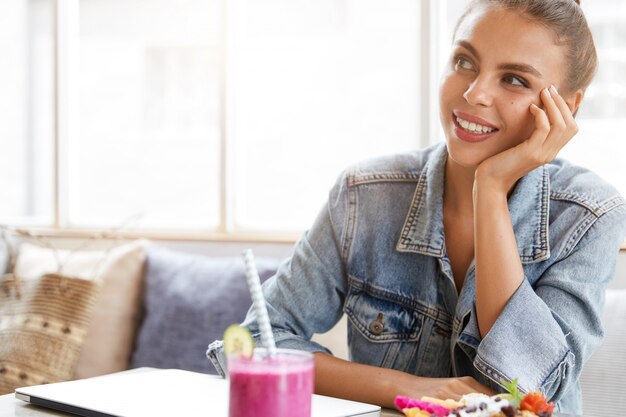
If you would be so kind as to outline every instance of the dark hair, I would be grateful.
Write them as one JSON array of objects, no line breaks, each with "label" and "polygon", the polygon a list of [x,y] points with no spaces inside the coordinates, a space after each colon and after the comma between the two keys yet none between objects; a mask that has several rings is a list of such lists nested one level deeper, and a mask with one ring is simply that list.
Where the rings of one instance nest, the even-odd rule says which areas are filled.
[{"label": "dark hair", "polygon": [[534,20],[553,30],[556,35],[558,44],[566,47],[566,60],[567,70],[563,87],[566,92],[574,92],[580,89],[585,90],[591,82],[597,70],[598,62],[594,41],[586,19],[580,6],[580,0],[472,0],[457,23],[454,32],[455,37],[459,26],[466,16],[472,12],[474,8],[480,5],[493,6],[518,11],[525,14]]}]

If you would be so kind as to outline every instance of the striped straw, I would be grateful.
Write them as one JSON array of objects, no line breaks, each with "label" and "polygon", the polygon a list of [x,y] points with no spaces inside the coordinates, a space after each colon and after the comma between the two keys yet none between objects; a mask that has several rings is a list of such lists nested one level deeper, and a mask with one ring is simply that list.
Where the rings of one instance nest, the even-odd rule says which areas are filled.
[{"label": "striped straw", "polygon": [[260,330],[262,343],[268,350],[269,355],[272,356],[276,353],[276,347],[270,323],[265,300],[262,292],[260,280],[257,269],[255,265],[253,254],[251,249],[247,249],[242,253],[245,263],[245,273],[252,300],[258,326]]}]

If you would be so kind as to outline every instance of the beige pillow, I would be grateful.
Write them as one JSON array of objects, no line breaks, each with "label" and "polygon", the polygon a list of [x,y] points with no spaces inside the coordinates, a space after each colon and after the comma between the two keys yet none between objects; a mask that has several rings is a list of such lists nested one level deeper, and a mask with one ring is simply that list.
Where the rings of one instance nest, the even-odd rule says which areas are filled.
[{"label": "beige pillow", "polygon": [[102,280],[102,285],[76,369],[74,378],[85,378],[119,371],[127,369],[132,352],[135,334],[140,316],[143,285],[143,271],[146,255],[147,240],[139,240],[106,250],[86,250],[74,251],[45,248],[24,242],[19,248],[14,274],[24,279],[33,278],[51,272],[88,279]]},{"label": "beige pillow", "polygon": [[6,394],[21,386],[35,385],[72,379],[77,364],[100,287],[101,282],[51,274],[33,279],[27,280],[15,279],[9,274],[0,280],[0,394]]}]

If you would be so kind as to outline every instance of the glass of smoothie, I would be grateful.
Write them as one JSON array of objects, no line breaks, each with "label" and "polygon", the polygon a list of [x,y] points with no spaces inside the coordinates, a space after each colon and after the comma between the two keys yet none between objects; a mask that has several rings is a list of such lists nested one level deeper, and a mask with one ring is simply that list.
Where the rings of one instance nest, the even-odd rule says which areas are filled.
[{"label": "glass of smoothie", "polygon": [[229,417],[310,417],[314,378],[313,369],[313,355],[309,352],[287,349],[276,349],[276,355],[270,356],[265,348],[256,348],[252,357],[232,355],[227,358],[227,365],[230,382],[229,407]]}]

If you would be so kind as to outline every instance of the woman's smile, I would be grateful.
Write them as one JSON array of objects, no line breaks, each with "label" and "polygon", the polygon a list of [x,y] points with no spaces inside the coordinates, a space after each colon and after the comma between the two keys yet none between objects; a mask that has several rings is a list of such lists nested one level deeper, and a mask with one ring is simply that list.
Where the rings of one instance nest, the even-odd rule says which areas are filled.
[{"label": "woman's smile", "polygon": [[499,130],[496,126],[477,116],[470,115],[470,114],[458,111],[454,111],[452,115],[453,122],[455,127],[454,132],[458,138],[464,141],[472,143],[481,142],[493,136]]}]

